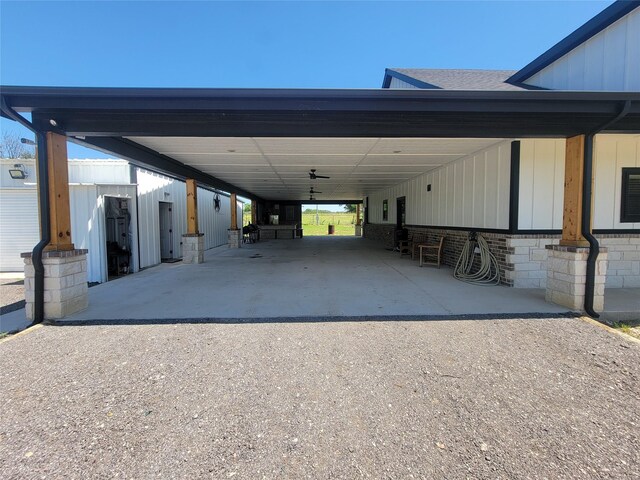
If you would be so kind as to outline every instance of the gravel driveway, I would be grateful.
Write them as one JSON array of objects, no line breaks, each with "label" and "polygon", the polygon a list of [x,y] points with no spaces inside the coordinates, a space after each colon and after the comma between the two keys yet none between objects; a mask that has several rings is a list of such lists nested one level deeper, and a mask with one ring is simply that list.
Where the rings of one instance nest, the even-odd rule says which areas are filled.
[{"label": "gravel driveway", "polygon": [[637,478],[640,473],[640,345],[576,319],[542,319],[413,322],[204,324],[45,327],[0,343],[0,470],[3,478],[249,478],[495,478]]}]

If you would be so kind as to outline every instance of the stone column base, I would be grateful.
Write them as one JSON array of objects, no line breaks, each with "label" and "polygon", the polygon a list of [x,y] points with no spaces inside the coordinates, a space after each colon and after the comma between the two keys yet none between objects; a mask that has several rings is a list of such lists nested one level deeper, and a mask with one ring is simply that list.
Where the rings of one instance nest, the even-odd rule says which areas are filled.
[{"label": "stone column base", "polygon": [[182,237],[182,245],[183,263],[188,264],[199,264],[204,262],[204,252],[205,248],[204,243],[204,234],[184,234]]},{"label": "stone column base", "polygon": [[[587,259],[589,252],[589,247],[577,247],[554,245],[548,245],[547,276],[547,283],[545,297],[547,301],[578,311],[582,311],[584,307]],[[596,264],[596,270],[593,307],[596,312],[604,311],[604,299],[607,264],[607,252],[605,248],[601,248]]]},{"label": "stone column base", "polygon": [[355,225],[355,236],[362,236],[362,226],[360,225]]},{"label": "stone column base", "polygon": [[238,229],[234,230],[232,229],[228,229],[228,248],[241,248],[242,244],[242,230]]},{"label": "stone column base", "polygon": [[[84,309],[88,307],[87,258],[88,249],[77,249],[66,251],[43,251],[43,261],[45,273],[44,284],[44,316],[46,320],[60,319]],[[26,317],[30,320],[34,320],[35,284],[35,269],[31,258],[32,252],[20,254],[25,264],[25,283]]]}]

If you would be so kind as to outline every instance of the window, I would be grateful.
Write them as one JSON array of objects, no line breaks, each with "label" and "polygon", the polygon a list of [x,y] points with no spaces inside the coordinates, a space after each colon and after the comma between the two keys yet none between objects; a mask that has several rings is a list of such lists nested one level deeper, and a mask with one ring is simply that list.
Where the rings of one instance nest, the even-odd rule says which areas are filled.
[{"label": "window", "polygon": [[387,221],[388,219],[388,200],[386,199],[384,200],[383,201],[383,206],[382,217],[383,221]]},{"label": "window", "polygon": [[640,222],[640,168],[622,168],[622,188],[621,211],[621,222],[625,223]]}]

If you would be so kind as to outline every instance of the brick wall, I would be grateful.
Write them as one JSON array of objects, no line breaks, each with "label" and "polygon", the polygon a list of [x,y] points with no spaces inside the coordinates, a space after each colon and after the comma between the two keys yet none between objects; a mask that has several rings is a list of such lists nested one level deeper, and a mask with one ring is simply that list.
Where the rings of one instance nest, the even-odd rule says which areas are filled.
[{"label": "brick wall", "polygon": [[385,248],[391,248],[394,246],[393,244],[395,225],[387,224],[374,224],[368,223],[363,226],[363,237],[373,240],[381,242]]},{"label": "brick wall", "polygon": [[[432,228],[413,226],[407,228],[409,231],[409,239],[412,240],[417,236],[422,237],[426,236],[428,244],[437,244],[443,235],[446,237],[443,247],[442,263],[453,268],[458,261],[469,235],[469,231]],[[501,280],[503,284],[510,285],[505,274],[507,266],[506,259],[507,254],[506,239],[506,234],[486,233],[480,233],[487,242],[490,250],[495,256],[498,262]],[[479,263],[479,256],[477,260]]]},{"label": "brick wall", "polygon": [[[520,288],[547,288],[547,262],[548,256],[547,245],[558,245],[562,235],[536,234],[481,233],[498,261],[502,284]],[[640,288],[640,233],[636,234],[621,233],[596,235],[602,247],[608,250],[608,267],[606,281],[606,288]],[[451,267],[455,267],[468,236],[469,230],[454,230],[443,228],[431,228],[411,225],[408,229],[410,240],[419,235],[426,238],[428,244],[436,244],[442,235],[446,236],[443,254],[443,264]],[[383,224],[366,224],[365,229],[365,237],[383,242],[386,247],[392,247],[395,225]]]}]

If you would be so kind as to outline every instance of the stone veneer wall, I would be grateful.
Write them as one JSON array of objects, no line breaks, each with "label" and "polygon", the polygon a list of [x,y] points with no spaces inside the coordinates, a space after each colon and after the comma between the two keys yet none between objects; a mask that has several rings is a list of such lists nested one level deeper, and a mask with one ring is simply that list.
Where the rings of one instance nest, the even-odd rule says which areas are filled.
[{"label": "stone veneer wall", "polygon": [[548,275],[547,274],[547,262],[548,256],[547,245],[558,245],[562,235],[527,234],[520,234],[518,235],[509,235],[507,241],[507,246],[509,250],[507,257],[507,261],[509,265],[507,272],[507,278],[510,284],[517,288],[546,288]]},{"label": "stone veneer wall", "polygon": [[[43,252],[42,260],[44,268],[44,319],[60,319],[87,308],[88,304],[87,258],[88,249],[76,249],[67,251],[47,251]],[[34,320],[35,290],[35,271],[30,252],[20,254],[24,260],[26,313],[27,320]]]},{"label": "stone veneer wall", "polygon": [[[559,245],[561,235],[533,235],[513,235],[509,237],[507,246],[512,250],[507,260],[513,266],[513,270],[506,272],[515,287],[528,288],[547,288],[547,245]],[[608,253],[608,260],[606,280],[606,288],[635,288],[640,287],[640,234],[616,233],[612,234],[595,234],[602,248],[606,248]]]},{"label": "stone veneer wall", "polygon": [[640,287],[640,233],[632,234],[597,234],[596,237],[601,245],[608,250],[608,259],[606,283],[606,288],[636,288]]}]

